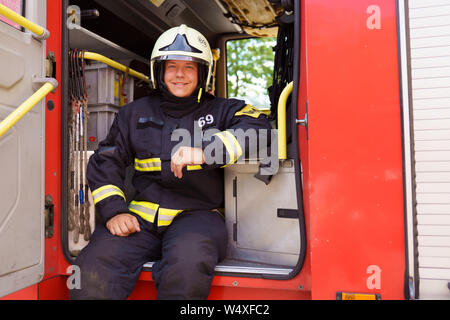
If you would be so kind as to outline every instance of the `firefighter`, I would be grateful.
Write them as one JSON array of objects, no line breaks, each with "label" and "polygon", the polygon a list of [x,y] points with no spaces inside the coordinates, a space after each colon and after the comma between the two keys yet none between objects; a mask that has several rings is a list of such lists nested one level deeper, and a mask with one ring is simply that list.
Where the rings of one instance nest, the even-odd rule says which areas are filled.
[{"label": "firefighter", "polygon": [[[224,194],[223,167],[232,164],[249,152],[249,146],[237,139],[234,129],[257,130],[261,133],[268,132],[271,128],[266,116],[256,109],[240,100],[219,98],[207,93],[212,67],[212,54],[207,40],[201,33],[184,25],[165,31],[156,41],[151,57],[151,82],[154,89],[153,94],[130,103],[122,108],[116,117],[105,140],[101,142],[88,164],[87,175],[98,217],[96,227],[89,244],[77,256],[75,264],[79,266],[81,274],[81,289],[71,289],[71,299],[126,299],[132,291],[144,264],[149,261],[156,261],[151,271],[157,291],[157,299],[206,299],[209,294],[215,265],[226,257],[227,233],[223,216],[218,209],[223,207]],[[135,167],[132,182],[135,193],[133,199],[127,199],[125,182],[126,170],[129,165]]]}]

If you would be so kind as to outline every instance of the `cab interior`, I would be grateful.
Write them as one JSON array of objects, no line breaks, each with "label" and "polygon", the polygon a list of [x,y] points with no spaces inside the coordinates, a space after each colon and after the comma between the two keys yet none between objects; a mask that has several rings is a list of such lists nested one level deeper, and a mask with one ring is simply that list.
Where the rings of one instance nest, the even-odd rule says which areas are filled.
[{"label": "cab interior", "polygon": [[[279,171],[270,177],[258,176],[260,159],[248,159],[224,169],[225,183],[225,217],[229,238],[227,258],[216,267],[215,274],[276,279],[288,279],[294,277],[301,269],[305,257],[306,239],[303,214],[301,164],[299,160],[297,130],[292,130],[296,125],[296,106],[299,76],[299,60],[300,44],[300,15],[298,1],[278,0],[116,0],[65,0],[67,22],[63,29],[63,50],[83,50],[100,54],[141,73],[149,75],[149,59],[154,44],[159,35],[169,28],[185,24],[201,32],[208,40],[216,55],[212,85],[209,91],[217,96],[241,98],[259,108],[269,110],[274,129],[278,127],[277,105],[281,91],[287,83],[293,82],[294,89],[287,103],[286,115],[287,159],[279,161]],[[125,102],[137,99],[148,94],[149,88],[145,81],[127,76],[126,99],[111,101],[106,104],[99,100],[103,90],[108,72],[123,78],[121,71],[111,71],[108,67],[86,59],[86,71],[96,75],[93,86],[98,85],[88,93],[88,110],[98,116],[89,118],[88,123],[98,132],[107,130],[114,114]],[[88,241],[81,234],[75,242],[73,232],[68,229],[68,212],[71,201],[68,189],[63,194],[63,246],[66,259],[71,262]],[[63,105],[70,106],[70,60],[68,54],[62,63],[65,70],[61,85],[63,89]],[[69,172],[68,121],[63,121],[63,164]],[[91,196],[91,227],[93,232],[95,215]],[[69,186],[70,177],[63,174],[62,186]],[[90,143],[87,150],[91,154],[96,147],[95,143]],[[149,261],[143,268],[150,272],[153,262]],[[63,117],[69,117],[68,107],[63,113]]]}]

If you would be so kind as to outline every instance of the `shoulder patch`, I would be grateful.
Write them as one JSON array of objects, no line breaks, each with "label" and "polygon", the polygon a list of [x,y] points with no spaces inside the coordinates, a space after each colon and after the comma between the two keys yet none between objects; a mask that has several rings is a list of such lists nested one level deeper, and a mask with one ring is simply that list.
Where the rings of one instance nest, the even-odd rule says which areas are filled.
[{"label": "shoulder patch", "polygon": [[270,110],[261,110],[249,104],[247,104],[240,110],[233,115],[236,116],[249,116],[254,118],[258,118],[261,114],[270,115]]}]

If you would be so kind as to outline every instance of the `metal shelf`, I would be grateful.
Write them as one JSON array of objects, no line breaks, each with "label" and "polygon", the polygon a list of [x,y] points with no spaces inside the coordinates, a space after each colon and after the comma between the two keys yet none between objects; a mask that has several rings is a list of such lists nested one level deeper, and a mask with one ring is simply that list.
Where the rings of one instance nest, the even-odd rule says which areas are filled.
[{"label": "metal shelf", "polygon": [[74,48],[83,49],[89,51],[97,52],[112,59],[119,61],[124,61],[137,60],[148,64],[148,60],[106,39],[82,27],[77,25],[71,24],[71,28],[69,30],[69,44],[70,48]]}]

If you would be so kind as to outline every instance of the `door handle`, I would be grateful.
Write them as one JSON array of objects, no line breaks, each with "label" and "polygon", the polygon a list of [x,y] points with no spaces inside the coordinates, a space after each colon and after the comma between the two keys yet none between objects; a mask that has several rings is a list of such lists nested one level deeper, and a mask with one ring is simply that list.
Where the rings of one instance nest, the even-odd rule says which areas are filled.
[{"label": "door handle", "polygon": [[58,85],[57,79],[49,78],[35,78],[33,81],[34,83],[45,82],[35,93],[26,100],[3,120],[0,123],[0,137],[5,133],[15,124],[27,113],[49,93],[55,90]]},{"label": "door handle", "polygon": [[296,124],[299,125],[304,126],[306,130],[306,134],[307,140],[309,139],[308,130],[308,101],[306,101],[306,111],[303,119],[296,119]]}]

